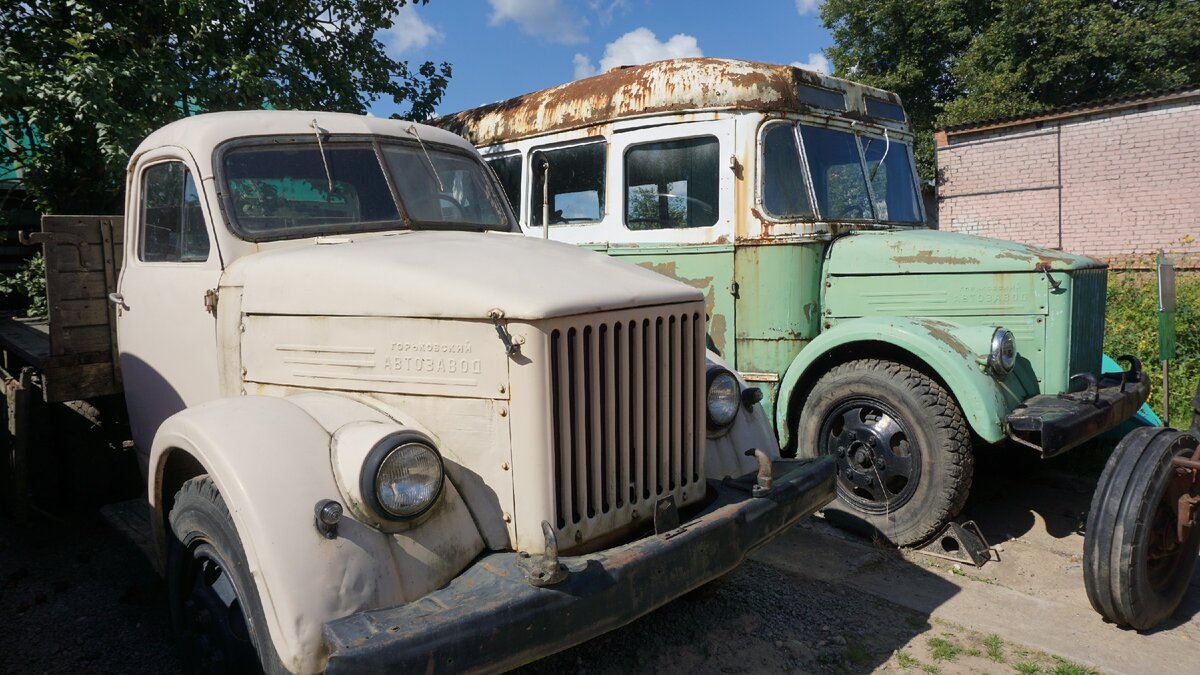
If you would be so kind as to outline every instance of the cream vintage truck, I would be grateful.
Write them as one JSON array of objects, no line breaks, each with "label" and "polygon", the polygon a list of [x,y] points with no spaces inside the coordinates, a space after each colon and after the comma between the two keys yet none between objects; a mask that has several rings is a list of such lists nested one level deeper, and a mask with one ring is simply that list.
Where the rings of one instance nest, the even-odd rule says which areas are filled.
[{"label": "cream vintage truck", "polygon": [[171,124],[147,137],[130,159],[125,219],[54,216],[29,240],[45,245],[51,313],[48,324],[6,318],[0,331],[12,459],[34,453],[25,436],[38,402],[70,401],[95,413],[122,391],[133,443],[139,452],[158,557],[169,586],[171,612],[191,663],[201,669],[354,672],[495,671],[519,665],[603,633],[731,570],[752,550],[833,498],[833,462],[782,460],[758,394],[705,349],[704,302],[698,289],[578,247],[523,238],[493,176],[469,144],[448,132],[407,122],[329,113],[262,111],[200,115]]}]

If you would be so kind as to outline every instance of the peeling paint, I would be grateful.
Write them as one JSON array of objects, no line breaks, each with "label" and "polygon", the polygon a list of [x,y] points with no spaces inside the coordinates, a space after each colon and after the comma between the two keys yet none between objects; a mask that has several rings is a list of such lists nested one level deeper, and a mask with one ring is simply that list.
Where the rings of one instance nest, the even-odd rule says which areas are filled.
[{"label": "peeling paint", "polygon": [[914,255],[896,256],[891,259],[898,264],[937,264],[960,265],[978,265],[980,261],[974,257],[967,257],[938,255],[934,250],[922,250]]},{"label": "peeling paint", "polygon": [[687,58],[614,69],[594,77],[579,80],[433,120],[432,124],[456,132],[479,147],[544,134],[592,126],[603,122],[647,115],[688,111],[737,109],[761,112],[805,112],[812,108],[799,98],[798,85],[811,85],[843,93],[848,110],[821,112],[853,121],[893,125],[890,121],[871,118],[865,113],[864,94],[897,103],[896,94],[789,66],[729,59]]},{"label": "peeling paint", "polygon": [[947,345],[965,359],[972,359],[973,355],[970,349],[948,331],[955,326],[943,322],[932,320],[916,320],[916,322],[924,327],[929,333],[931,337]]}]

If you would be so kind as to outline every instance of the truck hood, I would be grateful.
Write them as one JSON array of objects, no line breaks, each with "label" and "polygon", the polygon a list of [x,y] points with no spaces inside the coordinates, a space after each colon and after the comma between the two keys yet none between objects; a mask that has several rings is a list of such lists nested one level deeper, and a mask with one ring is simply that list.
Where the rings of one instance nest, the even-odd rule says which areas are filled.
[{"label": "truck hood", "polygon": [[407,231],[386,234],[322,238],[270,249],[238,259],[224,272],[222,287],[242,287],[242,308],[245,313],[340,316],[388,316],[485,319],[492,308],[500,308],[508,319],[533,320],[615,309],[702,300],[700,291],[658,274],[573,246],[534,239],[515,234],[442,231]]},{"label": "truck hood", "polygon": [[834,240],[826,269],[833,275],[922,274],[935,273],[1003,272],[1026,272],[1044,269],[1064,271],[1088,268],[1105,267],[1103,263],[1087,257],[1008,241],[934,230],[862,231]]}]

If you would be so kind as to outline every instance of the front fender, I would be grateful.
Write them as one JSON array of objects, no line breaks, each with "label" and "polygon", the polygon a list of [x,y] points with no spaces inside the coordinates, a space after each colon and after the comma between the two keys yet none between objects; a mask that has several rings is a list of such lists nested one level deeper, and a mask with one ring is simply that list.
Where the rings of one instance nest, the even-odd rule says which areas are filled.
[{"label": "front fender", "polygon": [[322,671],[326,657],[321,634],[323,623],[361,611],[397,605],[429,591],[416,588],[444,583],[446,579],[430,579],[429,568],[447,565],[445,549],[461,550],[464,565],[482,549],[482,543],[456,490],[449,482],[433,518],[403,535],[386,535],[351,518],[348,508],[335,539],[325,539],[314,526],[315,504],[324,498],[344,502],[331,465],[330,442],[337,429],[351,422],[373,422],[397,427],[397,422],[366,405],[338,396],[307,394],[290,398],[242,397],[217,400],[177,413],[160,427],[152,447],[149,493],[161,555],[166,541],[164,496],[159,494],[165,468],[173,452],[187,452],[212,478],[231,514],[262,602],[270,636],[283,664],[295,673]]},{"label": "front fender", "polygon": [[[723,433],[708,436],[706,440],[706,472],[709,478],[721,479],[728,476],[740,476],[755,470],[758,465],[754,457],[744,454],[751,449],[761,449],[772,461],[780,458],[779,444],[771,427],[770,421],[761,404],[756,403],[748,407],[742,404],[732,425]],[[706,352],[706,368],[722,367],[730,371],[737,378],[741,391],[749,386],[740,373],[732,367],[713,351]]]},{"label": "front fender", "polygon": [[[800,401],[792,400],[800,394],[797,386],[815,364],[832,351],[857,344],[863,344],[862,357],[870,356],[870,343],[881,343],[903,350],[922,363],[946,384],[974,432],[988,442],[996,442],[1004,438],[1002,423],[1009,407],[1002,387],[979,366],[981,343],[990,338],[990,328],[983,332],[975,328],[963,328],[936,321],[895,317],[865,317],[845,321],[822,333],[808,344],[787,368],[780,386],[780,400],[775,409],[775,424],[781,447],[789,444]],[[797,412],[789,415],[794,406]]]}]

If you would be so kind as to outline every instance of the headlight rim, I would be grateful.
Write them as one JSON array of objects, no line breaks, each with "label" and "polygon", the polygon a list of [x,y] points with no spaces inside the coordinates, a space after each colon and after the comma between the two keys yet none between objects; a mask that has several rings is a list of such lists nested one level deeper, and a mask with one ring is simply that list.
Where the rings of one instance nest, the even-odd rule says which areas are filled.
[{"label": "headlight rim", "polygon": [[[988,370],[994,376],[1000,379],[1004,378],[1015,369],[1019,352],[1016,345],[1015,335],[1012,331],[1001,326],[994,331],[990,342],[987,363]],[[1012,347],[1011,363],[1006,365],[1002,353],[1006,340],[1011,343]]]},{"label": "headlight rim", "polygon": [[[410,523],[427,514],[440,501],[447,480],[444,460],[436,445],[429,436],[416,430],[404,429],[387,434],[373,445],[363,462],[361,471],[359,488],[366,508],[382,523],[401,524]],[[436,459],[440,470],[438,485],[434,495],[422,509],[415,513],[401,516],[394,514],[383,506],[378,497],[377,486],[377,478],[384,461],[394,451],[410,443],[424,445]]]},{"label": "headlight rim", "polygon": [[[729,369],[715,364],[706,371],[705,399],[705,409],[706,427],[710,432],[721,433],[732,427],[740,411],[741,405],[742,386],[736,375]],[[733,413],[727,422],[719,423],[714,420],[709,408],[710,392],[713,384],[717,378],[727,373],[733,381],[735,389]]]}]

